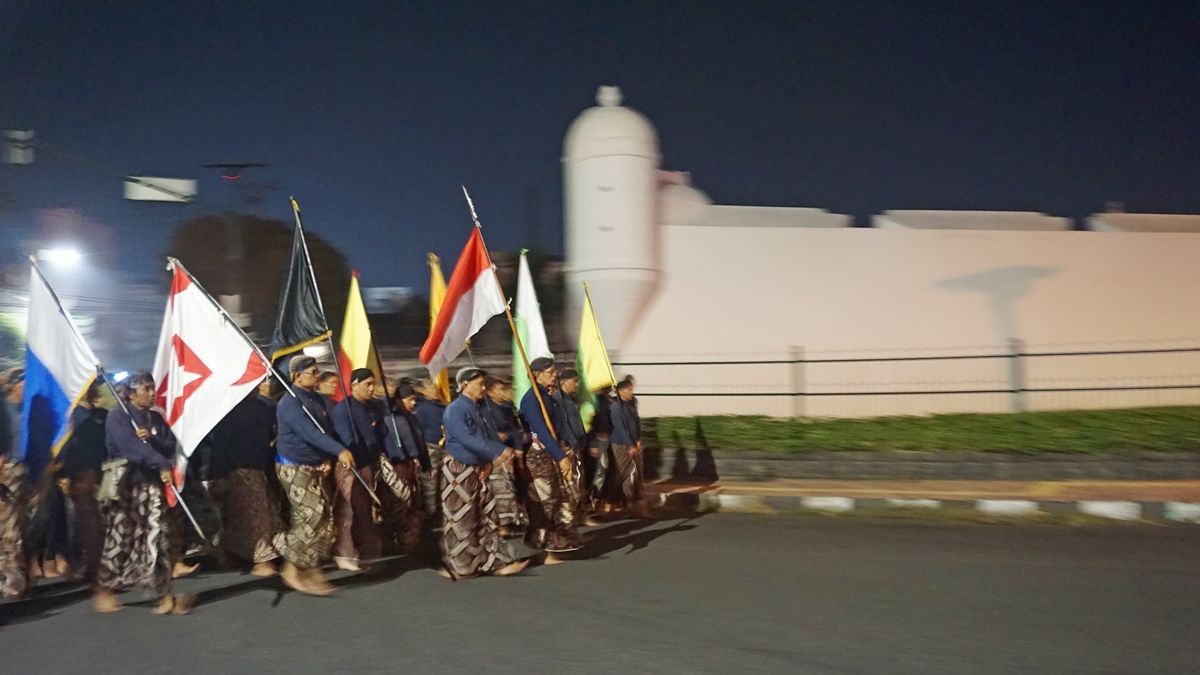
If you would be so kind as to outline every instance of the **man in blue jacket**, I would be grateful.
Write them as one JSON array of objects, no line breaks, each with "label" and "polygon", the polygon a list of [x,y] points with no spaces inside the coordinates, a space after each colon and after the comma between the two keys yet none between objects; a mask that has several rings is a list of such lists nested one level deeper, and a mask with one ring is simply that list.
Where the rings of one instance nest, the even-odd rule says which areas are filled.
[{"label": "man in blue jacket", "polygon": [[284,583],[295,590],[316,595],[326,595],[334,590],[320,571],[320,566],[330,550],[333,534],[331,508],[325,489],[331,461],[335,461],[344,468],[354,465],[353,454],[333,437],[333,425],[323,399],[316,392],[318,372],[315,359],[301,354],[293,357],[288,363],[293,395],[284,395],[276,409],[278,428],[276,471],[290,504],[289,528],[274,537],[273,544],[285,560],[280,574]]},{"label": "man in blue jacket", "polygon": [[[337,404],[332,413],[337,439],[350,450],[355,460],[354,467],[366,484],[374,486],[377,464],[386,444],[386,422],[379,406],[375,405],[375,375],[369,368],[357,368],[350,373],[350,396]],[[375,559],[381,556],[381,537],[373,519],[372,502],[365,486],[355,477],[352,468],[338,466],[334,471],[337,496],[334,508],[335,531],[334,560],[339,568],[351,571],[361,571],[358,561],[362,559]]]},{"label": "man in blue jacket", "polygon": [[519,413],[532,436],[532,443],[524,458],[530,478],[527,490],[528,512],[530,523],[526,533],[526,544],[532,548],[548,551],[546,564],[564,562],[554,554],[576,550],[582,547],[577,521],[578,492],[575,474],[575,463],[563,446],[559,435],[553,427],[553,421],[561,418],[557,399],[550,394],[557,377],[557,368],[550,358],[540,357],[533,360],[530,365],[535,379],[534,385],[525,394],[519,406]]},{"label": "man in blue jacket", "polygon": [[447,407],[443,419],[445,434],[445,455],[441,467],[441,504],[443,517],[442,552],[444,568],[440,573],[453,579],[465,578],[483,574],[506,576],[522,571],[529,561],[506,562],[501,552],[501,540],[493,500],[487,487],[487,479],[495,466],[511,463],[515,451],[499,439],[486,420],[480,408],[484,393],[485,372],[476,368],[463,368],[456,379],[461,395]]}]

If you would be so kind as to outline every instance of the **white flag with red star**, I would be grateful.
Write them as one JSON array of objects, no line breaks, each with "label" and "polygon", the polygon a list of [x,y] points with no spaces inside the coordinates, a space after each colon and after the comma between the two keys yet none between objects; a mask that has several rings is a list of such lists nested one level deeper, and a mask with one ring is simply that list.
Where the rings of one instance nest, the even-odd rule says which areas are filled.
[{"label": "white flag with red star", "polygon": [[156,403],[179,442],[184,458],[189,457],[205,436],[267,376],[267,369],[238,328],[229,322],[214,301],[196,284],[178,261],[172,261],[174,275],[162,327],[153,373],[157,389]]}]

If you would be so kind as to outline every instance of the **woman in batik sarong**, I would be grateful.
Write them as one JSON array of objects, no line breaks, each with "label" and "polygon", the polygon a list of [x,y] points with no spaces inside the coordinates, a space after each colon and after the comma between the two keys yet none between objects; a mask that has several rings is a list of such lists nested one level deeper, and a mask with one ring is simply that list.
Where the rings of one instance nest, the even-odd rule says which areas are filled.
[{"label": "woman in batik sarong", "polygon": [[332,546],[333,529],[329,474],[331,462],[335,460],[345,468],[354,465],[353,455],[333,437],[333,424],[321,395],[316,392],[319,372],[314,358],[300,354],[292,357],[288,366],[294,395],[284,395],[276,408],[278,431],[276,464],[275,469],[290,506],[288,527],[276,535],[272,543],[285,561],[280,572],[281,580],[293,590],[316,595],[327,595],[333,591],[320,569]]},{"label": "woman in batik sarong", "polygon": [[284,529],[283,510],[284,497],[275,472],[275,404],[256,390],[247,395],[213,429],[210,435],[211,454],[209,473],[211,494],[220,507],[222,528],[220,542],[224,553],[232,559],[251,565],[251,574],[262,577],[273,576],[277,571],[275,562],[279,556],[272,543],[274,536]]},{"label": "woman in batik sarong", "polygon": [[160,600],[153,612],[160,614],[180,614],[188,612],[192,601],[191,596],[171,593],[171,582],[173,567],[170,549],[170,529],[173,525],[168,513],[166,491],[171,479],[177,440],[160,414],[151,408],[155,394],[154,380],[149,372],[139,372],[131,376],[125,394],[126,402],[109,412],[105,427],[109,461],[104,470],[111,473],[104,480],[115,484],[115,494],[101,504],[101,512],[105,525],[105,534],[94,594],[95,609],[102,612],[115,612],[121,608],[115,592],[132,588],[149,588],[155,591]]},{"label": "woman in batik sarong", "polygon": [[617,398],[611,405],[611,450],[615,464],[613,478],[618,481],[624,506],[635,516],[641,518],[649,518],[649,512],[644,496],[642,447],[640,435],[640,419],[637,409],[637,402],[634,396],[634,383],[632,377],[628,376],[616,385]]},{"label": "woman in batik sarong", "polygon": [[464,368],[456,378],[461,395],[447,407],[443,419],[445,434],[445,454],[441,468],[441,502],[443,525],[441,545],[444,568],[439,573],[455,580],[483,574],[505,576],[517,573],[524,569],[528,561],[507,561],[502,551],[494,499],[487,485],[488,476],[496,466],[512,462],[514,450],[491,434],[480,407],[484,394],[485,371],[475,368]]},{"label": "woman in batik sarong", "polygon": [[554,564],[562,561],[556,554],[576,550],[583,547],[577,525],[579,494],[574,462],[561,445],[555,430],[546,423],[559,417],[555,398],[550,395],[550,388],[557,378],[557,370],[551,358],[538,357],[530,363],[535,379],[534,387],[541,393],[540,402],[534,388],[526,392],[519,407],[520,415],[531,435],[531,444],[524,457],[529,478],[526,493],[530,523],[524,540],[529,547],[547,551],[546,564]]}]

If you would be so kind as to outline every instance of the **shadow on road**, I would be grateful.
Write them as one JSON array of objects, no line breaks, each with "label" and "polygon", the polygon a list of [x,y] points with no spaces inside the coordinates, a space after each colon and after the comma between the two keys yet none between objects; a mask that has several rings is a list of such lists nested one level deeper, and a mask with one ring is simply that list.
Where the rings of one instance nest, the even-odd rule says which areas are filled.
[{"label": "shadow on road", "polygon": [[90,589],[86,586],[61,583],[54,586],[66,587],[57,589],[38,588],[38,595],[26,600],[6,602],[0,605],[0,627],[15,622],[33,621],[51,617],[61,609],[90,598]]},{"label": "shadow on road", "polygon": [[[59,582],[60,583],[38,585],[33,598],[0,604],[0,626],[15,622],[35,621],[53,616],[61,609],[90,600],[91,588],[83,583]],[[427,555],[404,555],[377,561],[370,573],[350,575],[330,580],[334,586],[340,589],[370,586],[394,580],[410,571],[434,567],[437,561]],[[277,606],[282,596],[294,592],[285,587],[278,577],[261,578],[242,575],[234,576],[224,572],[217,572],[233,582],[196,592],[195,607],[215,604],[228,599],[256,591],[274,590],[279,593],[271,606]],[[153,607],[158,603],[158,599],[147,597],[146,592],[130,591],[124,597],[141,599],[122,602],[124,607]],[[197,579],[208,576],[202,573]]]},{"label": "shadow on road", "polygon": [[579,560],[602,560],[610,554],[626,549],[625,556],[649,547],[650,543],[663,536],[670,534],[689,531],[697,527],[693,522],[708,512],[691,512],[674,524],[666,525],[664,520],[649,521],[645,520],[635,520],[619,521],[598,528],[590,532],[590,537],[581,550],[572,557]]}]

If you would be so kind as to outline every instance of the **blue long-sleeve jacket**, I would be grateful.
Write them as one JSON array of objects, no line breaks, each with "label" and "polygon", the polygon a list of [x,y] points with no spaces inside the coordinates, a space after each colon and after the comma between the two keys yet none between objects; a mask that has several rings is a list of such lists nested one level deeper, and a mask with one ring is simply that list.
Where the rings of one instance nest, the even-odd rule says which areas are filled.
[{"label": "blue long-sleeve jacket", "polygon": [[[394,431],[389,420],[387,452],[392,459],[417,460],[426,472],[432,468],[428,448],[425,442],[421,425],[415,416],[402,410],[393,414],[392,418],[396,426]],[[399,443],[396,442],[396,431],[399,435]]]},{"label": "blue long-sleeve jacket", "polygon": [[612,427],[611,438],[613,442],[629,446],[635,445],[640,439],[640,420],[636,405],[636,400],[628,402],[623,401],[618,398],[611,403],[611,415]]},{"label": "blue long-sleeve jacket", "polygon": [[582,448],[586,441],[586,434],[578,405],[573,397],[567,394],[561,389],[557,389],[553,395],[559,416],[552,419],[561,440],[570,447],[576,449]]},{"label": "blue long-sleeve jacket", "polygon": [[[328,459],[337,457],[344,448],[333,436],[333,425],[324,403],[319,394],[295,387],[296,398],[288,394],[282,398],[276,408],[276,415],[278,426],[277,455],[286,462],[307,465],[317,465]],[[305,413],[306,408],[319,423],[326,433],[321,432]]]},{"label": "blue long-sleeve jacket", "polygon": [[415,414],[421,426],[422,435],[427,443],[437,444],[442,438],[442,424],[446,406],[439,401],[425,398],[419,398],[417,403]]},{"label": "blue long-sleeve jacket", "polygon": [[373,462],[384,449],[385,442],[385,426],[383,417],[372,401],[364,403],[350,397],[337,404],[331,413],[337,438],[354,455],[356,466],[361,468]]},{"label": "blue long-sleeve jacket", "polygon": [[[109,411],[105,426],[105,438],[109,458],[122,458],[147,472],[156,474],[173,469],[176,446],[175,437],[160,414],[153,410],[140,410],[135,407],[129,406],[129,413],[120,405]],[[139,439],[130,417],[141,428],[146,429],[150,434],[145,441]]]},{"label": "blue long-sleeve jacket", "polygon": [[515,448],[524,448],[527,444],[526,435],[511,404],[507,403],[497,403],[486,396],[482,401],[481,409],[491,429],[499,434],[504,434],[508,438],[504,442],[509,446]]},{"label": "blue long-sleeve jacket", "polygon": [[[556,462],[562,460],[565,456],[564,450],[560,447],[555,433],[547,426],[535,393],[532,387],[522,398],[519,408],[519,412],[530,432],[536,435],[548,453]],[[558,403],[545,388],[535,384],[541,389],[542,400],[551,421],[558,419]]]},{"label": "blue long-sleeve jacket", "polygon": [[466,396],[461,396],[447,406],[443,418],[443,425],[445,429],[445,452],[459,462],[469,465],[480,465],[490,463],[504,451],[506,447],[490,430],[477,403]]}]

